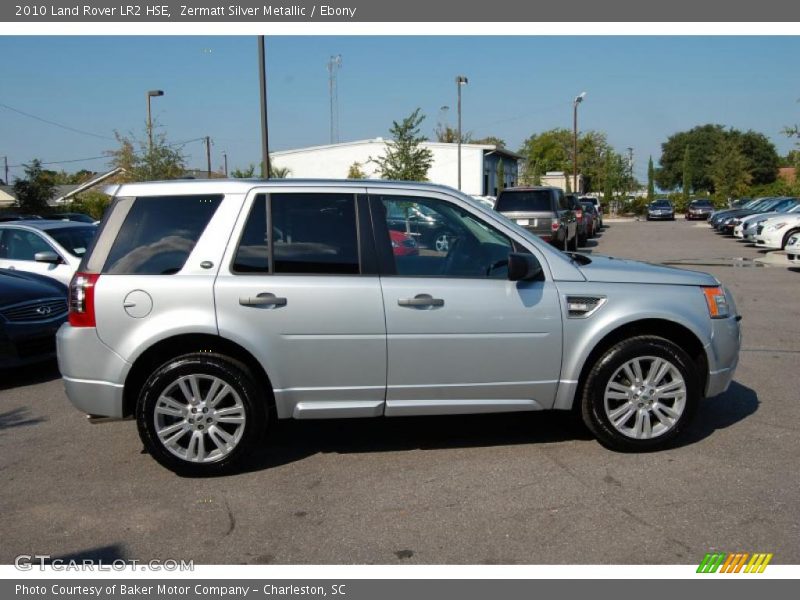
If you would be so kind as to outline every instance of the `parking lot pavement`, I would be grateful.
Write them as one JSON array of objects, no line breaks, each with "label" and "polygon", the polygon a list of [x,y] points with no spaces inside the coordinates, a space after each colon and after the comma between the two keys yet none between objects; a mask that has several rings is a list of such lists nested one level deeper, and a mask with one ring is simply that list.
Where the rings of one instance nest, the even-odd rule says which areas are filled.
[{"label": "parking lot pavement", "polygon": [[54,367],[28,369],[0,375],[0,563],[10,563],[17,554],[135,559],[193,559],[199,563],[617,563],[698,564],[707,550],[774,552],[774,563],[800,563],[800,477],[796,476],[800,447],[800,393],[796,377],[800,348],[800,305],[797,301],[798,269],[747,266],[762,252],[714,234],[703,222],[614,222],[587,250],[710,271],[732,290],[743,318],[744,346],[736,379],[727,393],[703,402],[694,423],[678,447],[652,454],[620,454],[603,449],[566,413],[272,423],[267,441],[242,474],[212,479],[182,479],[165,470],[143,452],[133,422],[91,425],[67,403]]}]

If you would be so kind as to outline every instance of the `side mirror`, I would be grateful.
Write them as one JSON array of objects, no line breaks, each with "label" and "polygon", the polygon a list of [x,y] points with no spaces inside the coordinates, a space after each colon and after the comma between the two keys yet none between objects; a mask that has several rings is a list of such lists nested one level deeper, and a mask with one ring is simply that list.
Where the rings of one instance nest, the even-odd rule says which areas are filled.
[{"label": "side mirror", "polygon": [[51,251],[43,251],[35,253],[34,258],[35,262],[38,262],[54,264],[61,264],[61,258],[55,252]]},{"label": "side mirror", "polygon": [[508,259],[508,279],[511,281],[528,281],[538,279],[542,273],[542,267],[538,260],[531,254],[519,253],[510,253]]}]

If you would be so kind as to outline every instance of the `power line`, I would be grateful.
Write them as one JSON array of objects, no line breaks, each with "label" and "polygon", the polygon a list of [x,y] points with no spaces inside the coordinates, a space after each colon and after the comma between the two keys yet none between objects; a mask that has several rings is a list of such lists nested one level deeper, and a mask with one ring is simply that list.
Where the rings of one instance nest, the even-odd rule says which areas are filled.
[{"label": "power line", "polygon": [[[40,164],[42,165],[65,164],[69,163],[82,162],[94,160],[105,159],[111,158],[107,155],[102,155],[104,156],[91,157],[58,161],[41,161]],[[8,168],[18,168],[25,167],[27,164],[20,164],[16,165],[8,165]]]},{"label": "power line", "polygon": [[7,109],[22,115],[44,123],[49,124],[76,133],[106,140],[114,140],[114,138],[82,130],[58,123],[26,112],[0,102],[0,107]]}]

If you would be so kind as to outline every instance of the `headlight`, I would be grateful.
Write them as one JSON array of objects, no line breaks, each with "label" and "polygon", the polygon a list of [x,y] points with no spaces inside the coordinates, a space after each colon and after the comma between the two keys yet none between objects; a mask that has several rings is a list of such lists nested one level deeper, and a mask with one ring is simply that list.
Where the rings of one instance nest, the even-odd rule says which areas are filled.
[{"label": "headlight", "polygon": [[726,318],[729,316],[729,305],[724,290],[718,286],[716,287],[706,287],[702,288],[707,304],[709,312],[709,316],[713,319]]},{"label": "headlight", "polygon": [[781,222],[772,225],[767,229],[774,230],[778,230],[786,226],[788,224],[785,222]]}]

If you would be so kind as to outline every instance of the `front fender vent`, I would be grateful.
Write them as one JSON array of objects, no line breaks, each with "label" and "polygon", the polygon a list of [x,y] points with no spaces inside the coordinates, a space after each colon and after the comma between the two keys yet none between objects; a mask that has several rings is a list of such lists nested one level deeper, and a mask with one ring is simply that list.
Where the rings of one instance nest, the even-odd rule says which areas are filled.
[{"label": "front fender vent", "polygon": [[569,318],[586,318],[590,316],[600,308],[607,300],[605,296],[567,296],[566,299],[568,315]]}]

